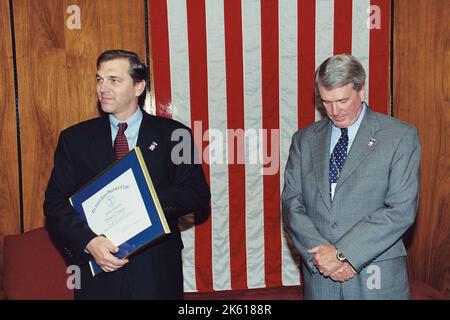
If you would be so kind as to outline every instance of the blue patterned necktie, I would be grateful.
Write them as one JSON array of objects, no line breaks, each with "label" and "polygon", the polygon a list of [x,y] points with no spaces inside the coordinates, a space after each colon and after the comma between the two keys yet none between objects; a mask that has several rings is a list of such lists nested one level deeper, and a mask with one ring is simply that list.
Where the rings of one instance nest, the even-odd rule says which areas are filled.
[{"label": "blue patterned necktie", "polygon": [[347,156],[348,140],[349,142],[348,133],[348,128],[341,128],[341,135],[333,150],[330,157],[329,166],[329,173],[330,193],[331,191],[331,187],[332,183],[337,183],[340,173],[342,169]]}]

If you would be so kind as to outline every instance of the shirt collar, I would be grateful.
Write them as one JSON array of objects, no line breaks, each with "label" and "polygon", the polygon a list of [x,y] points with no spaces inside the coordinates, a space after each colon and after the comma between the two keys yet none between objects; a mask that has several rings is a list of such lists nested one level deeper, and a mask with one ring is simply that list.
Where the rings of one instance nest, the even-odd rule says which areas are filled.
[{"label": "shirt collar", "polygon": [[128,126],[128,127],[132,127],[138,123],[139,123],[143,116],[140,107],[138,107],[135,113],[125,121],[119,121],[113,114],[109,114],[109,118],[111,125],[113,128],[117,128],[118,124],[124,122],[126,122]]}]

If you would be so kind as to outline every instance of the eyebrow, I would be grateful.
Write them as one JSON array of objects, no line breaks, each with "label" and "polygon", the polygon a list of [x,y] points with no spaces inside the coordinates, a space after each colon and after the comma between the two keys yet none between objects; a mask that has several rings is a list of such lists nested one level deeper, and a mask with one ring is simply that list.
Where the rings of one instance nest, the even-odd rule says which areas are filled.
[{"label": "eyebrow", "polygon": [[322,99],[322,102],[327,102],[325,103],[330,102],[337,102],[347,100],[350,98],[348,97],[344,97],[346,98],[343,98],[336,100],[333,101]]},{"label": "eyebrow", "polygon": [[[111,75],[113,76],[106,76],[106,78],[111,79],[118,79],[123,80],[123,79],[122,77]],[[96,73],[96,78],[104,79],[104,78],[97,74]]]}]

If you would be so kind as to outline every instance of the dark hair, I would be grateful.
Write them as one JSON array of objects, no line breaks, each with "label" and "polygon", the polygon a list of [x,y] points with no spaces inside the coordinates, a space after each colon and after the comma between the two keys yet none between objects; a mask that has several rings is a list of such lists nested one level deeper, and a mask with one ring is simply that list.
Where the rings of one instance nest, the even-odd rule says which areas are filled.
[{"label": "dark hair", "polygon": [[[146,65],[142,59],[134,52],[118,49],[113,50],[108,50],[102,53],[97,59],[97,69],[99,69],[102,63],[113,60],[120,59],[127,59],[129,63],[129,74],[133,80],[134,85],[135,84],[145,80],[148,89],[149,88],[148,73],[148,69]],[[139,97],[139,104],[142,108],[145,103],[146,91],[145,89]]]}]

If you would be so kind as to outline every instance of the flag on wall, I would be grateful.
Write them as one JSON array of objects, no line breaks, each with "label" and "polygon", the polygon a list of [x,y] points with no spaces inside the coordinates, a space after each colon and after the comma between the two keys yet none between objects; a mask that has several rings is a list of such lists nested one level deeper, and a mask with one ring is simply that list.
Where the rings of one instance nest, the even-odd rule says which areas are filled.
[{"label": "flag on wall", "polygon": [[211,215],[206,222],[195,226],[188,217],[182,222],[184,287],[186,292],[195,291],[228,290],[300,284],[300,273],[284,234],[281,216],[280,196],[283,184],[283,175],[292,134],[297,130],[319,119],[321,115],[314,109],[313,92],[313,79],[315,68],[329,56],[340,53],[349,53],[359,58],[367,73],[367,101],[374,110],[386,113],[388,109],[389,89],[390,0],[149,0],[152,76],[152,105],[158,115],[174,118],[192,128],[199,151],[199,157],[211,188]]}]

